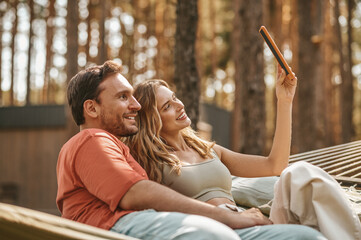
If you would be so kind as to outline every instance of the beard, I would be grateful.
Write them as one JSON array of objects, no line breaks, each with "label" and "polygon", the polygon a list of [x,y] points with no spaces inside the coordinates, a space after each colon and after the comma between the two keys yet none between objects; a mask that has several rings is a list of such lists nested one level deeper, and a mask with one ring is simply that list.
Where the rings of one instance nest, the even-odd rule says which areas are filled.
[{"label": "beard", "polygon": [[132,136],[138,133],[138,128],[135,124],[133,125],[129,124],[127,125],[124,121],[124,117],[116,114],[108,114],[108,115],[103,112],[102,112],[100,116],[101,124],[102,124],[102,128],[112,134],[118,137],[127,137]]},{"label": "beard", "polygon": [[138,129],[135,131],[129,131],[121,135],[118,136],[122,137],[129,137],[134,135],[138,133]]}]

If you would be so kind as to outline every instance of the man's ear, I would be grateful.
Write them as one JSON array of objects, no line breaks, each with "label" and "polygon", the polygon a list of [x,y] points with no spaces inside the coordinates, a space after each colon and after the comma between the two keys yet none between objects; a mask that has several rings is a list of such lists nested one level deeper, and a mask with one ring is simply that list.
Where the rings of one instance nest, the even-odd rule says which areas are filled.
[{"label": "man's ear", "polygon": [[84,115],[86,115],[90,117],[91,118],[97,118],[99,114],[99,110],[95,101],[96,100],[91,100],[89,99],[85,101],[83,105],[84,113]]}]

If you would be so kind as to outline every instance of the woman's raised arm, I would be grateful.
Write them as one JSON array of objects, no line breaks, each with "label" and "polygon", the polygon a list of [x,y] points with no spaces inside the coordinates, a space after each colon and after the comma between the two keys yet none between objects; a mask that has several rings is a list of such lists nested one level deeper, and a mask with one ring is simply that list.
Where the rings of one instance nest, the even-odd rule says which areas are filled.
[{"label": "woman's raised arm", "polygon": [[285,71],[278,65],[278,73],[276,86],[277,106],[277,112],[276,125],[273,143],[270,153],[268,157],[244,154],[237,153],[217,145],[213,146],[215,150],[224,164],[228,167],[232,175],[244,177],[257,177],[278,175],[287,167],[290,154],[291,138],[292,112],[292,105],[297,83],[297,78],[290,79],[285,76]]}]

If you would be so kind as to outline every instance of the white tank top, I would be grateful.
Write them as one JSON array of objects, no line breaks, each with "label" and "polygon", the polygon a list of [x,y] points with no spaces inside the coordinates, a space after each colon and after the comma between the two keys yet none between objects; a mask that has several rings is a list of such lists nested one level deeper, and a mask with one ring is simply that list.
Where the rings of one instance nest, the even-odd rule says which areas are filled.
[{"label": "white tank top", "polygon": [[190,197],[203,201],[207,201],[213,198],[226,198],[234,202],[231,192],[232,180],[231,175],[228,169],[220,160],[216,153],[212,151],[213,158],[200,163],[182,166],[180,175],[171,170],[170,165],[164,165],[162,183],[163,184],[178,192]]}]

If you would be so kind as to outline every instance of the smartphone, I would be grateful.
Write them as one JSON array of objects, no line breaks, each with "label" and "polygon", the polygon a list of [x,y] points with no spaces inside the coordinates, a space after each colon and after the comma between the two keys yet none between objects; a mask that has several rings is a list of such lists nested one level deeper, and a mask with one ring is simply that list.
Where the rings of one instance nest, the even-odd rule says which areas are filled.
[{"label": "smartphone", "polygon": [[276,59],[280,65],[285,71],[288,78],[291,79],[295,78],[295,76],[291,70],[277,46],[267,30],[266,27],[262,26],[261,27],[259,31],[263,38],[266,43],[272,52]]}]

